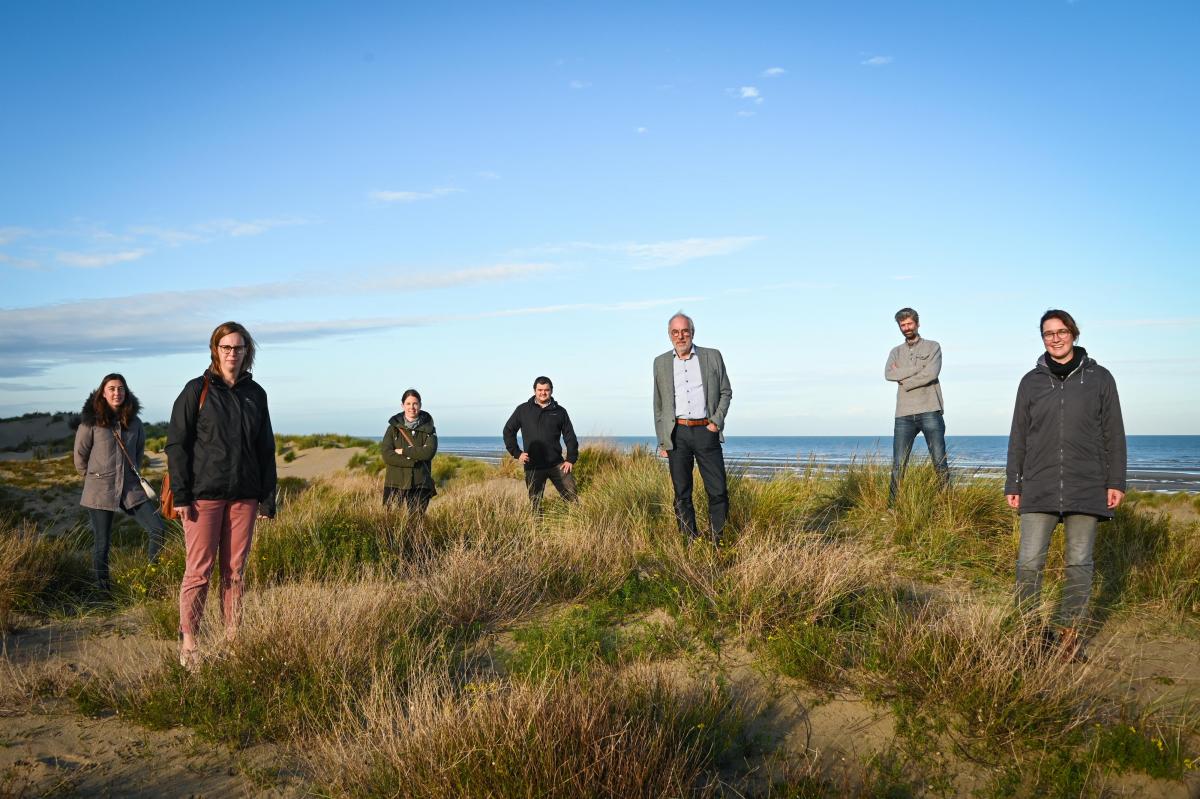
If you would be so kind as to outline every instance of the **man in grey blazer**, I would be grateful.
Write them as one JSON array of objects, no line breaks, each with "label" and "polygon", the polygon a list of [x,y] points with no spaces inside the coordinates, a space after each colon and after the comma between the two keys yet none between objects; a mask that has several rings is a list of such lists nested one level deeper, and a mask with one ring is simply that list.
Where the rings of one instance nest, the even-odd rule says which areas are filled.
[{"label": "man in grey blazer", "polygon": [[728,510],[727,482],[722,447],[724,423],[732,396],[732,391],[721,353],[715,349],[696,347],[693,342],[695,329],[693,319],[680,311],[670,318],[667,330],[673,349],[655,358],[653,366],[654,384],[653,406],[659,455],[667,458],[674,492],[674,510],[680,530],[690,541],[697,537],[695,513],[692,499],[693,466],[698,465],[708,499],[713,542],[719,545]]}]

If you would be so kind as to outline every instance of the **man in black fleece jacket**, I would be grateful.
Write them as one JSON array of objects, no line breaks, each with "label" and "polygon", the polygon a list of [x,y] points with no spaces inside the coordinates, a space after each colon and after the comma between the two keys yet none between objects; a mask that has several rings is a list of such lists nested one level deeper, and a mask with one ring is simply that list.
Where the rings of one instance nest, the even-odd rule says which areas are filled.
[{"label": "man in black fleece jacket", "polygon": [[[538,516],[541,512],[541,501],[547,479],[551,481],[561,496],[571,502],[577,499],[576,482],[571,472],[579,451],[578,443],[568,412],[552,398],[553,384],[549,377],[539,376],[534,381],[534,395],[527,401],[517,406],[504,426],[503,437],[507,451],[524,466],[525,479],[533,509]],[[564,460],[560,438],[566,444],[567,454]],[[518,430],[521,434],[523,449],[517,443]]]}]

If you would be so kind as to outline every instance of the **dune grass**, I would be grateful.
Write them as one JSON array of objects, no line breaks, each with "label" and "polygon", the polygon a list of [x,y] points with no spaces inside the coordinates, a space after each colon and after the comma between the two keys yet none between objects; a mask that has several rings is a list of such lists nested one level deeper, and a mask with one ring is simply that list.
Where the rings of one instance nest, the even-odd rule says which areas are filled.
[{"label": "dune grass", "polygon": [[[72,693],[86,711],[115,710],[153,726],[187,725],[211,738],[239,746],[270,740],[293,748],[320,792],[331,795],[802,796],[945,794],[957,769],[992,768],[987,796],[1088,795],[1122,772],[1175,781],[1195,765],[1200,716],[1192,706],[1138,706],[1119,687],[1129,675],[1065,660],[1039,648],[1040,623],[1013,615],[1009,595],[1017,542],[1016,521],[994,481],[973,480],[941,492],[931,468],[911,468],[896,509],[887,508],[887,471],[874,463],[759,480],[732,476],[730,525],[722,548],[682,542],[676,530],[666,469],[651,452],[585,449],[578,464],[579,503],[547,497],[543,519],[532,518],[516,469],[447,457],[434,460],[440,493],[423,520],[381,505],[379,477],[362,468],[293,488],[275,520],[259,524],[250,566],[244,623],[234,643],[205,638],[203,667],[189,675],[169,657],[148,672],[112,667],[81,679]],[[1100,530],[1094,603],[1098,623],[1141,614],[1187,623],[1197,620],[1198,527],[1133,503]],[[731,648],[750,652],[756,672],[786,691],[864,696],[895,718],[896,739],[858,764],[842,764],[755,728],[771,715],[769,695],[751,695],[723,660]],[[123,606],[144,607],[149,628],[166,637],[174,630],[182,550],[175,539],[152,571],[129,552],[113,556]],[[40,550],[31,528],[13,529],[0,543],[0,587],[23,584],[11,606],[32,607],[60,574],[62,556]],[[1061,545],[1048,566],[1047,583],[1061,580]],[[221,629],[211,601],[206,629]],[[696,501],[702,525],[707,510],[698,484]]]}]

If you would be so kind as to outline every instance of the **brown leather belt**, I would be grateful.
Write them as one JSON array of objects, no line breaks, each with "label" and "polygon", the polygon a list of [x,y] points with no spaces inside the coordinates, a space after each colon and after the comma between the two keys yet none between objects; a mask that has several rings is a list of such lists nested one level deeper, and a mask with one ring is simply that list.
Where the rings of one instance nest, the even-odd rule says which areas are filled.
[{"label": "brown leather belt", "polygon": [[706,426],[711,422],[707,419],[695,419],[677,418],[675,424],[690,427]]}]

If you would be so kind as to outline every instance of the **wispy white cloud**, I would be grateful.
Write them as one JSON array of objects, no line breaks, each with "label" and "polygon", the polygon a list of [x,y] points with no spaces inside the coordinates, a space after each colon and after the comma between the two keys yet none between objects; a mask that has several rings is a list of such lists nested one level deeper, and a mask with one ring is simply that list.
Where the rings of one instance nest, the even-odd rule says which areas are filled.
[{"label": "wispy white cloud", "polygon": [[646,243],[631,242],[615,243],[602,243],[579,241],[545,245],[519,250],[518,255],[559,255],[572,252],[594,252],[619,255],[635,261],[633,269],[652,269],[677,265],[700,258],[729,254],[743,249],[765,237],[759,236],[732,236],[707,238],[696,237],[685,239]]},{"label": "wispy white cloud", "polygon": [[369,197],[377,201],[388,203],[408,203],[433,199],[462,192],[459,188],[436,188],[429,191],[409,191],[379,190],[370,192]]},{"label": "wispy white cloud", "polygon": [[478,177],[484,180],[500,180],[502,176],[498,173],[490,170],[484,170],[476,173]]},{"label": "wispy white cloud", "polygon": [[1190,327],[1200,325],[1200,317],[1129,319],[1119,320],[1103,320],[1102,324],[1106,327],[1140,328],[1151,327]]},{"label": "wispy white cloud", "polygon": [[644,127],[645,126],[640,126],[635,129],[635,132],[639,134],[644,134],[648,132],[648,128]]},{"label": "wispy white cloud", "polygon": [[874,67],[884,66],[892,63],[895,59],[891,56],[879,55],[875,55],[860,62],[862,65]]},{"label": "wispy white cloud", "polygon": [[64,385],[44,385],[13,381],[0,381],[0,391],[9,392],[34,392],[57,391],[74,388],[75,387]]},{"label": "wispy white cloud", "polygon": [[549,314],[573,311],[637,311],[660,307],[678,307],[682,304],[703,301],[703,296],[685,296],[679,297],[624,301],[615,303],[581,303],[526,307],[482,312],[477,314],[465,315],[457,318],[461,319],[476,318],[489,318],[515,316]]},{"label": "wispy white cloud", "polygon": [[740,117],[752,117],[756,115],[756,112],[749,110],[743,110],[745,109],[736,111],[736,115]]},{"label": "wispy white cloud", "polygon": [[357,281],[351,284],[354,289],[366,291],[432,289],[512,280],[547,272],[555,267],[545,263],[512,263],[457,270],[446,272],[432,272],[421,274]]},{"label": "wispy white cloud", "polygon": [[648,244],[634,244],[622,245],[621,249],[633,258],[644,262],[635,268],[642,269],[652,269],[673,266],[701,258],[732,254],[745,248],[762,239],[760,235],[714,238],[693,238]]},{"label": "wispy white cloud", "polygon": [[759,89],[754,86],[742,86],[737,88],[728,90],[729,94],[740,99],[747,100],[756,104],[760,104],[765,101]]},{"label": "wispy white cloud", "polygon": [[33,231],[27,228],[12,226],[0,227],[0,245],[4,245],[33,234]]},{"label": "wispy white cloud", "polygon": [[258,235],[277,228],[309,224],[308,220],[291,218],[270,218],[249,220],[223,219],[214,220],[197,225],[197,229],[202,233],[209,233],[234,237],[241,237]]},{"label": "wispy white cloud", "polygon": [[100,253],[58,252],[56,257],[59,262],[73,267],[89,269],[100,268],[120,263],[138,260],[148,254],[151,250],[145,249],[135,249],[118,252]]},{"label": "wispy white cloud", "polygon": [[[361,274],[332,287],[326,281],[294,280],[194,290],[146,293],[108,299],[103,303],[88,301],[0,310],[0,378],[40,374],[60,364],[100,357],[142,357],[194,351],[208,336],[214,318],[227,318],[233,310],[251,303],[327,295],[332,291],[347,295],[431,289],[520,279],[553,268],[545,263],[498,264],[452,271],[432,270],[385,278]],[[401,319],[312,320],[254,324],[256,336],[263,330],[285,340],[390,327],[431,323],[440,317],[417,317]]]},{"label": "wispy white cloud", "polygon": [[153,239],[166,246],[174,247],[192,243],[197,243],[205,239],[202,235],[192,230],[175,229],[146,225],[129,227],[130,233],[135,236]]},{"label": "wispy white cloud", "polygon": [[762,73],[762,76],[770,78],[773,77],[778,77],[786,74],[786,69],[776,66],[765,69]]},{"label": "wispy white cloud", "polygon": [[568,86],[573,90],[579,90],[587,88],[591,86],[591,82],[580,80],[570,80]]},{"label": "wispy white cloud", "polygon": [[33,259],[13,257],[0,252],[0,264],[4,264],[15,268],[31,270],[36,270],[41,268],[40,263]]}]

